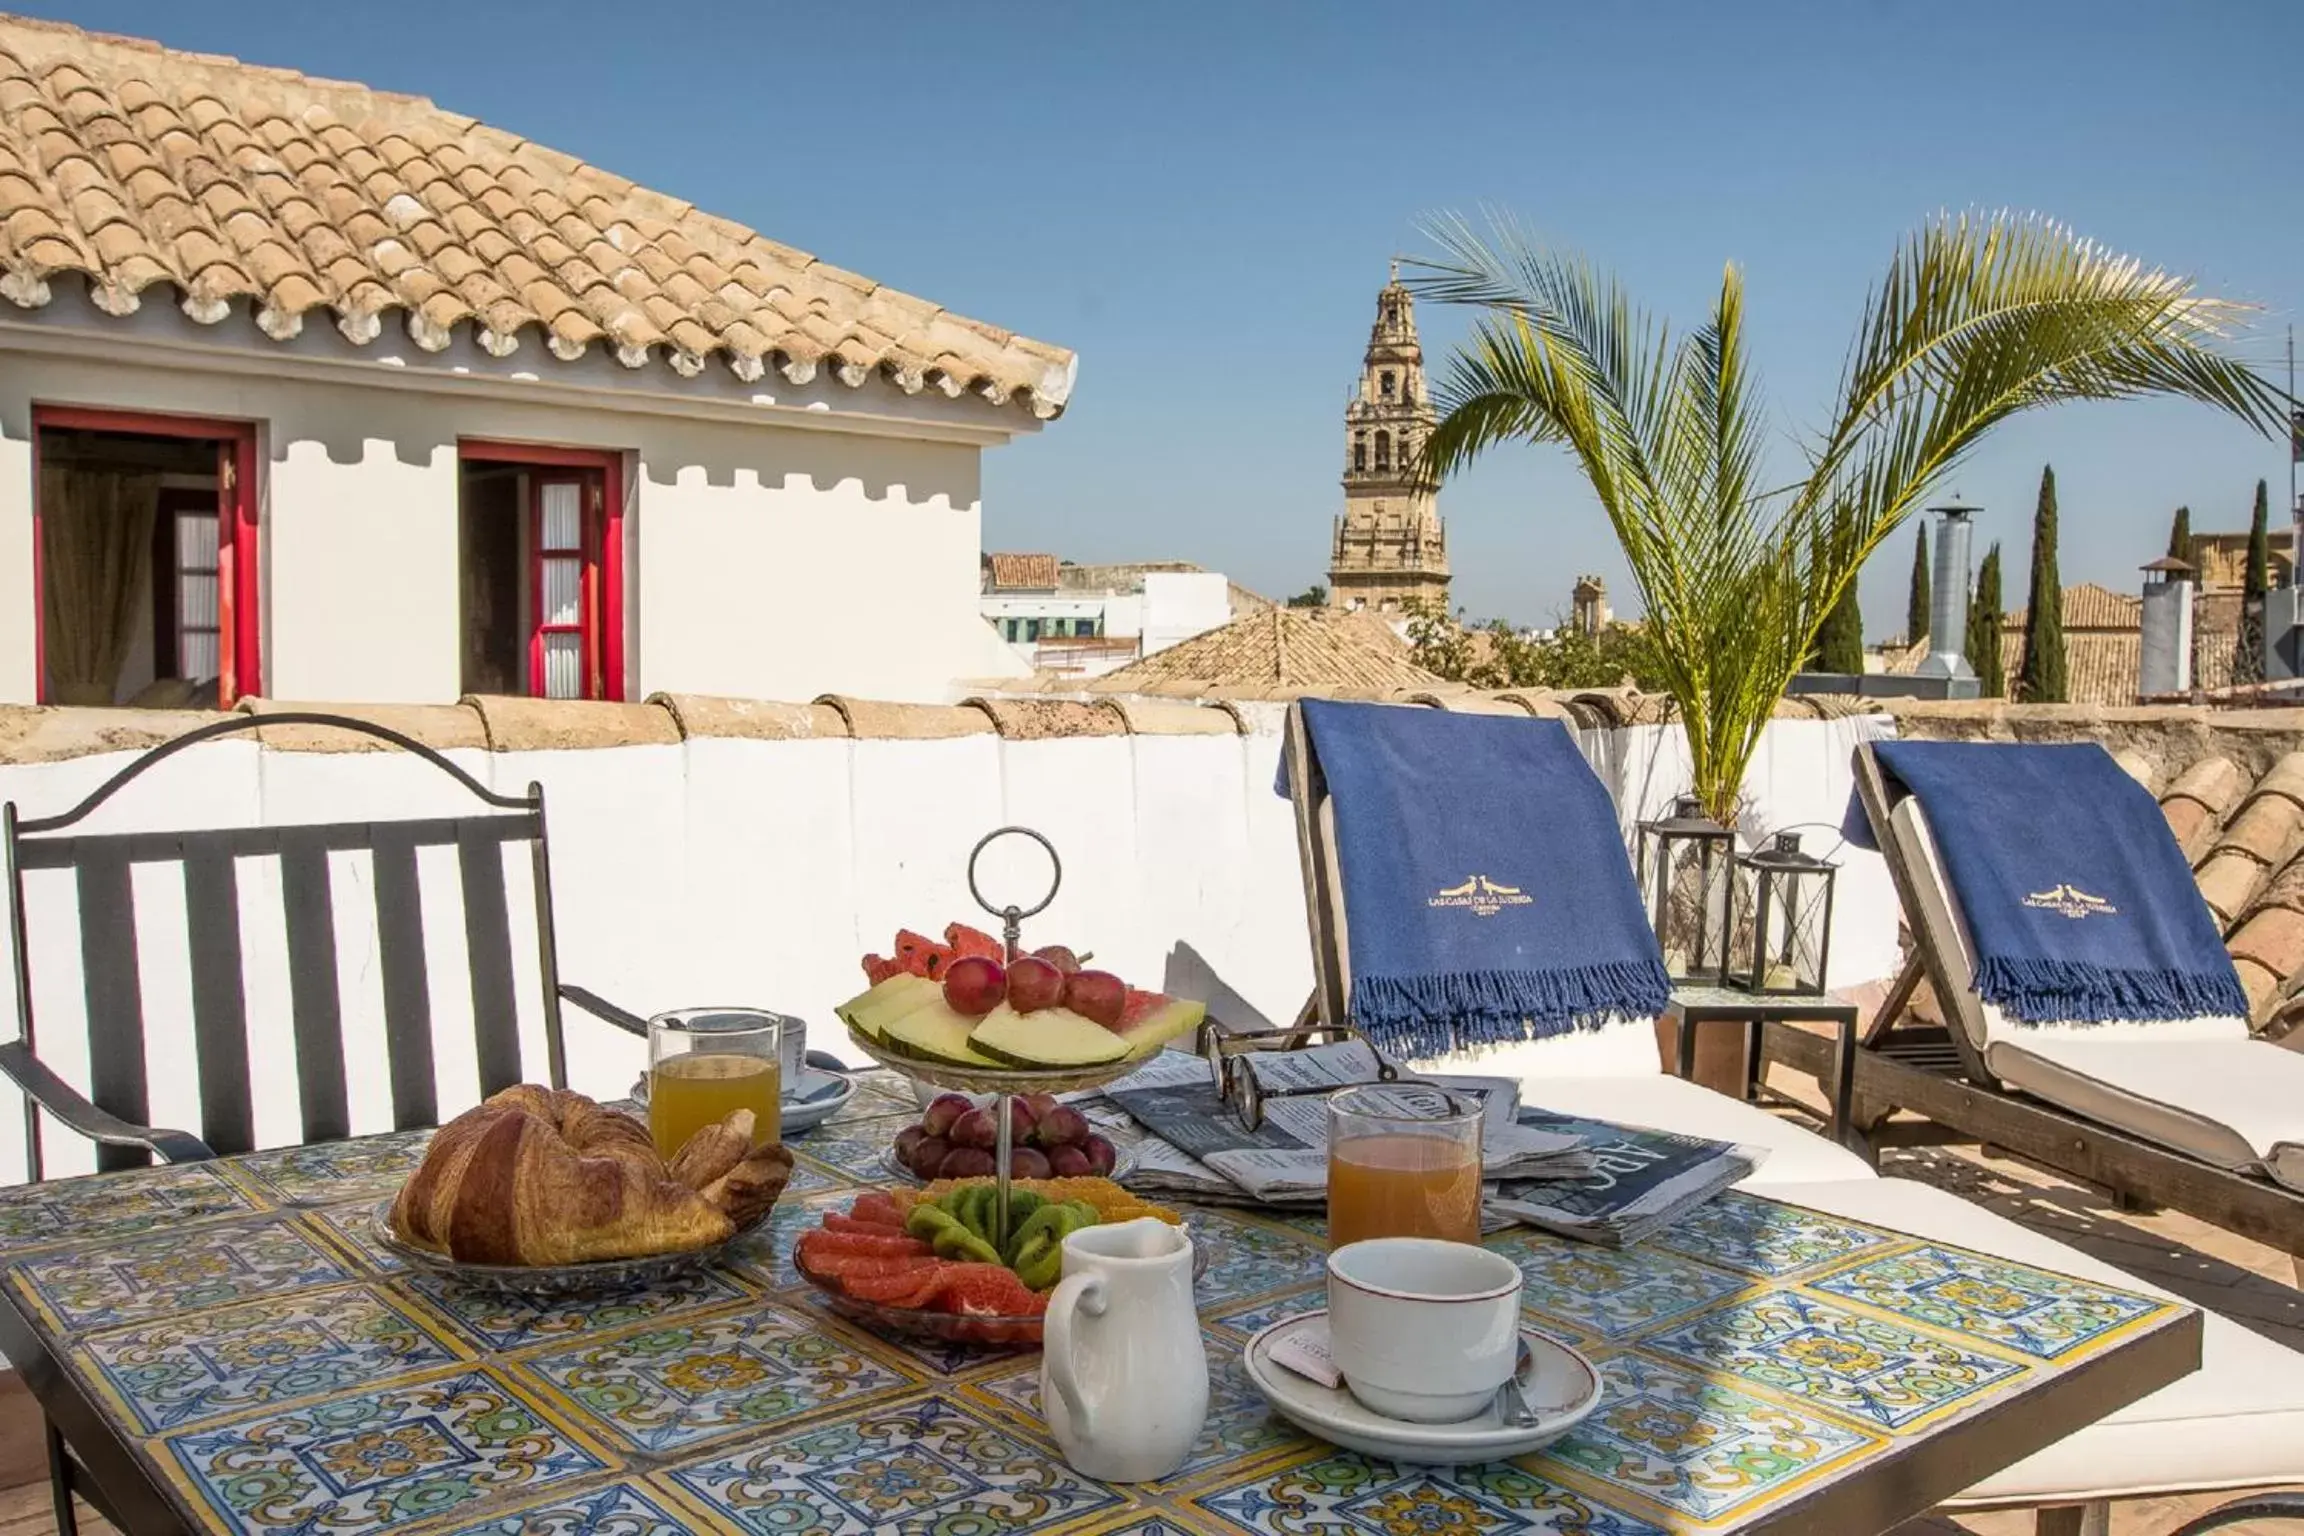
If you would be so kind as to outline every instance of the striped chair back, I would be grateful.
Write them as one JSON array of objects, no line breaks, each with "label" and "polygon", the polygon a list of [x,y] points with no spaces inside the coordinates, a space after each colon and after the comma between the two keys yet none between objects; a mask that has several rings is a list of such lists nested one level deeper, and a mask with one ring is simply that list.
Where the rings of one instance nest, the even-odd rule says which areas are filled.
[{"label": "striped chair back", "polygon": [[[281,1084],[280,1054],[291,1053],[301,1141],[333,1140],[355,1133],[354,1101],[375,1101],[374,1062],[379,1031],[393,1127],[438,1124],[441,1080],[470,1084],[461,1064],[439,1062],[435,1046],[459,1044],[468,992],[470,1048],[482,1097],[523,1079],[522,1016],[538,1012],[549,1081],[565,1085],[542,787],[514,797],[491,790],[440,753],[384,725],[318,713],[284,713],[220,720],[139,756],[62,814],[23,819],[11,801],[0,814],[11,902],[11,937],[20,1037],[38,1053],[34,998],[66,1004],[72,987],[36,987],[30,887],[72,911],[39,915],[46,958],[69,972],[61,921],[77,920],[79,1010],[86,1033],[86,1095],[101,1109],[136,1123],[153,1123],[152,1059],[196,1062],[198,1135],[220,1154],[258,1146],[258,1087]],[[314,726],[365,734],[429,764],[479,804],[471,815],[176,831],[80,831],[85,819],[174,756],[223,736],[280,726]],[[146,1162],[140,1148],[99,1147],[102,1170]],[[38,1113],[28,1149],[31,1177],[43,1177]],[[531,892],[532,904],[514,901],[507,870]],[[168,804],[157,784],[142,787],[157,808]]]}]

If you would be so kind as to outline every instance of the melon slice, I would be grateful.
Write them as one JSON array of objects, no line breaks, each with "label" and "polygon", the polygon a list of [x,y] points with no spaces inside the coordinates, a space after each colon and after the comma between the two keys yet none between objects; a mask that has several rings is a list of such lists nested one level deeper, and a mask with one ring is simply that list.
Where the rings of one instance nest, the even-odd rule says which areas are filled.
[{"label": "melon slice", "polygon": [[1170,1041],[1195,1029],[1203,1022],[1206,1012],[1205,1003],[1129,989],[1120,1022],[1112,1029],[1126,1044],[1131,1058],[1147,1057]]},{"label": "melon slice", "polygon": [[881,1038],[887,1021],[941,998],[940,983],[906,972],[899,972],[877,983],[865,992],[836,1007],[835,1015],[857,1032],[875,1040]]},{"label": "melon slice", "polygon": [[1000,1066],[994,1057],[973,1047],[970,1034],[979,1021],[956,1012],[943,1002],[940,995],[920,1006],[880,1022],[880,1041],[890,1049],[931,1061],[976,1068]]},{"label": "melon slice", "polygon": [[975,1049],[1006,1064],[1026,1068],[1055,1069],[1090,1067],[1121,1059],[1128,1053],[1128,1043],[1096,1022],[1060,1007],[1020,1013],[1003,1003],[977,1023],[969,1041]]}]

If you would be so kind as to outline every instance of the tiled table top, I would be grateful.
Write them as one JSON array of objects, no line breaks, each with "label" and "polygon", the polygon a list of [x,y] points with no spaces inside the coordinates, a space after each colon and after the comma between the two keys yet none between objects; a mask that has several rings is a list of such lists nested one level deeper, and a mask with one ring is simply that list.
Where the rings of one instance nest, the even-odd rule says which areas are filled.
[{"label": "tiled table top", "polygon": [[1235,1211],[1195,1212],[1195,1232],[1215,1249],[1199,1291],[1212,1371],[1212,1416],[1188,1463],[1164,1484],[1121,1488],[1080,1477],[1055,1452],[1037,1410],[1037,1355],[877,1338],[821,1309],[789,1266],[793,1236],[877,1174],[877,1153],[912,1109],[906,1090],[871,1085],[827,1128],[794,1141],[805,1177],[731,1264],[650,1293],[534,1306],[404,1272],[364,1237],[367,1210],[415,1165],[422,1133],[0,1192],[0,1257],[8,1299],[193,1531],[248,1533],[750,1533],[1255,1532],[1278,1536],[1408,1536],[1468,1530],[1602,1536],[1756,1529],[1811,1494],[2186,1317],[2180,1308],[1755,1198],[1726,1196],[1635,1252],[1611,1252],[1518,1229],[1491,1240],[1524,1269],[1530,1319],[1591,1354],[1609,1378],[1603,1407],[1572,1437],[1522,1462],[1456,1469],[1397,1467],[1306,1439],[1267,1411],[1239,1365],[1239,1345],[1261,1325],[1320,1304],[1324,1253],[1316,1231]]}]

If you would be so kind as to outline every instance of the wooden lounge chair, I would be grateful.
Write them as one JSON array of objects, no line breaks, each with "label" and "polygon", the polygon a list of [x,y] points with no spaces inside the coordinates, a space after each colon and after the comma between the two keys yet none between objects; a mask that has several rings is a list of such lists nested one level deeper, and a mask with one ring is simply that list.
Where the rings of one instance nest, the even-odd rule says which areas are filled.
[{"label": "wooden lounge chair", "polygon": [[[43,1178],[45,1119],[97,1142],[100,1170],[200,1160],[257,1147],[256,1079],[292,1064],[302,1143],[352,1135],[356,1102],[373,1102],[375,1085],[354,1080],[379,1057],[392,1121],[359,1130],[434,1126],[443,1117],[441,1083],[476,1082],[481,1097],[533,1075],[566,1086],[560,1003],[566,1001],[642,1038],[646,1021],[558,978],[542,788],[498,794],[433,749],[384,726],[336,715],[290,712],[219,720],[136,757],[63,813],[24,819],[11,801],[0,812],[9,893],[18,1038],[0,1044],[0,1067],[28,1099],[30,1177]],[[449,803],[480,802],[464,814],[415,819],[170,831],[87,830],[83,825],[137,781],[192,747],[260,728],[325,727],[386,742],[445,777],[422,787]],[[66,908],[77,931],[78,979],[49,992],[36,974],[28,908]],[[40,1057],[33,1002],[44,990],[52,1003],[78,992],[82,1040],[57,1057],[87,1062],[85,1093]],[[47,1424],[57,1530],[74,1532],[73,1494],[113,1516],[102,1486],[65,1444],[75,1427]],[[198,1130],[153,1125],[154,1059],[193,1064],[198,1084]],[[382,1039],[373,1033],[374,998],[351,998],[339,952],[343,916],[365,931],[372,910]],[[435,1061],[435,1009],[452,1017],[468,1012],[471,1065]],[[285,961],[286,1019],[250,1005],[251,979]],[[163,774],[173,793],[137,796],[140,826],[199,795],[189,778]],[[508,900],[508,853],[526,846],[531,901]],[[189,995],[146,1006],[147,977],[178,975]],[[428,883],[455,911],[438,911],[418,868],[436,858],[452,862],[456,878]],[[253,893],[276,884],[279,896],[263,929],[246,919],[262,905]],[[452,959],[454,1002],[434,989],[432,969]],[[181,918],[160,922],[153,908],[180,902]],[[66,1020],[42,1020],[51,1047]]]},{"label": "wooden lounge chair", "polygon": [[[1520,1077],[1526,1101],[1559,1111],[1764,1146],[1769,1160],[1742,1186],[1751,1192],[2064,1273],[2159,1294],[2158,1288],[1931,1185],[1880,1177],[1844,1147],[1744,1102],[1661,1073],[1652,1021],[1636,1020],[1482,1053],[1473,1065],[1479,1071]],[[1973,1487],[1946,1507],[2036,1509],[2039,1536],[2099,1536],[2108,1501],[2212,1490],[2258,1489],[2304,1480],[2304,1357],[2212,1312],[2203,1318],[2202,1367],[2191,1376],[2107,1415]],[[1329,798],[1299,710],[1291,708],[1282,747],[1298,833],[1316,983],[1299,1023],[1349,1027],[1348,923]],[[2249,1519],[2304,1520],[2304,1495],[2257,1494],[2221,1508],[2170,1535],[2193,1536]],[[1817,1070],[1830,1070],[1832,1042],[1801,1033],[1817,1047]],[[1532,812],[1543,803],[1542,786],[1527,786]]]},{"label": "wooden lounge chair", "polygon": [[[2304,1054],[2253,1037],[2239,1018],[2063,1026],[2015,1025],[1976,995],[1966,918],[1944,872],[1924,809],[1887,776],[1868,745],[1855,753],[1856,786],[1915,938],[1916,952],[1858,1050],[1851,1093],[1859,1131],[1898,1107],[2122,1196],[2176,1209],[2297,1256],[2298,1277],[2304,1278]],[[1820,1041],[1771,1030],[1764,1053],[1809,1071],[1821,1064]],[[1907,1005],[1923,975],[1948,1018],[1946,1027],[1912,1021]]]}]

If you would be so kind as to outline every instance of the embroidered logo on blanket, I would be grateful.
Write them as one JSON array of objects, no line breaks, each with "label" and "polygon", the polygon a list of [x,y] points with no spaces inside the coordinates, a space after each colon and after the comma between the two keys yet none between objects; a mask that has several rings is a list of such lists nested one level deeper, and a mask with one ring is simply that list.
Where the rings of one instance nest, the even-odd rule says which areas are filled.
[{"label": "embroidered logo on blanket", "polygon": [[1434,908],[1465,908],[1480,917],[1494,916],[1505,907],[1532,904],[1533,898],[1517,887],[1502,885],[1483,874],[1475,874],[1460,885],[1440,890],[1427,899],[1427,905]]},{"label": "embroidered logo on blanket", "polygon": [[2081,891],[2066,882],[2044,891],[2030,894],[2023,899],[2026,906],[2055,912],[2067,918],[2080,919],[2095,916],[2117,915],[2119,909],[2110,901]]}]

